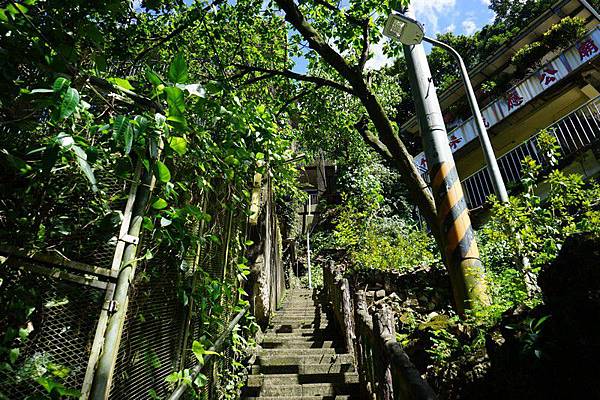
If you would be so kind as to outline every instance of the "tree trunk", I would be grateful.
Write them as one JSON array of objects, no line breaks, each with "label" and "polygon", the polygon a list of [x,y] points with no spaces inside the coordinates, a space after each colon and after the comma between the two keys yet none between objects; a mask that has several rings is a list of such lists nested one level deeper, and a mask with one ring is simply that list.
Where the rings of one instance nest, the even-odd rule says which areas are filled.
[{"label": "tree trunk", "polygon": [[[474,236],[468,234],[470,247],[464,252],[462,250],[464,240],[454,240],[452,229],[443,229],[443,221],[439,218],[434,199],[416,167],[412,157],[399,137],[385,111],[368,86],[363,76],[361,65],[351,66],[312,26],[305,18],[293,0],[276,0],[276,2],[285,13],[285,18],[307,41],[310,47],[318,53],[324,61],[337,71],[350,85],[356,97],[360,100],[377,132],[377,136],[370,135],[365,126],[361,133],[368,144],[397,168],[402,180],[431,230],[450,275],[457,310],[461,313],[467,308],[489,304],[483,273],[479,259]],[[455,231],[464,230],[471,232],[470,221],[464,226],[457,226]],[[448,245],[451,240],[458,243],[459,257],[455,254],[457,250]],[[461,221],[469,219],[463,212],[460,216]],[[459,193],[462,197],[462,188]],[[463,253],[468,255],[463,258]]]}]

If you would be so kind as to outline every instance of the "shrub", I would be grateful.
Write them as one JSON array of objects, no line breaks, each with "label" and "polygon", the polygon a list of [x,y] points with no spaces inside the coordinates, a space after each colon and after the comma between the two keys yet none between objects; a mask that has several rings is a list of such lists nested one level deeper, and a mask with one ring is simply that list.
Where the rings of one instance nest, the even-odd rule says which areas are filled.
[{"label": "shrub", "polygon": [[540,60],[552,49],[544,43],[540,42],[533,42],[522,47],[514,54],[511,61],[517,67],[517,73],[524,75],[527,70],[538,68]]},{"label": "shrub", "polygon": [[555,24],[543,35],[542,42],[549,48],[553,50],[563,50],[569,47],[586,35],[585,21],[583,18],[577,17],[566,17],[556,24]]}]

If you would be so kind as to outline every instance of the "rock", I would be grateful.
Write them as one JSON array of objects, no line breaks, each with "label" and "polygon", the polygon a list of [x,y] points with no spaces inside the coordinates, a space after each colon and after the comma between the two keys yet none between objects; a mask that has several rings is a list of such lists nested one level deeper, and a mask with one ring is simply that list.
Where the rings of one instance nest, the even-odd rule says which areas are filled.
[{"label": "rock", "polygon": [[538,280],[546,303],[550,309],[555,322],[564,329],[566,334],[583,345],[600,345],[600,337],[592,327],[600,321],[600,238],[591,234],[578,234],[570,237],[566,240],[558,256],[554,262],[542,268]]}]

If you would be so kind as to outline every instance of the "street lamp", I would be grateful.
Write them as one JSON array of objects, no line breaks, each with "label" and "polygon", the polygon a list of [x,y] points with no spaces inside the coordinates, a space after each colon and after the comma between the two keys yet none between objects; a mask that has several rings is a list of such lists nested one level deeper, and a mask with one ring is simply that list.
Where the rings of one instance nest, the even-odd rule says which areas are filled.
[{"label": "street lamp", "polygon": [[401,14],[393,14],[395,13],[389,15],[388,19],[385,24],[383,34],[391,39],[407,45],[413,45],[421,43],[424,37],[424,26],[417,21]]},{"label": "street lamp", "polygon": [[455,302],[459,314],[464,314],[465,310],[477,306],[484,306],[489,304],[483,267],[479,257],[478,247],[470,219],[468,210],[448,140],[445,124],[422,41],[424,37],[423,26],[416,21],[410,5],[404,15],[394,13],[389,16],[384,34],[393,40],[402,42],[407,65],[408,75],[422,135],[423,144],[429,167],[430,184],[437,211],[437,228],[441,238],[440,248],[448,268]]},{"label": "street lamp", "polygon": [[393,13],[389,16],[384,29],[384,35],[405,45],[413,45],[420,44],[423,40],[435,46],[441,47],[451,53],[457,61],[459,67],[469,103],[477,128],[484,156],[495,192],[501,202],[508,202],[508,194],[487,132],[474,91],[469,78],[467,69],[461,56],[454,48],[447,44],[424,35],[423,25],[413,19],[400,14]]}]

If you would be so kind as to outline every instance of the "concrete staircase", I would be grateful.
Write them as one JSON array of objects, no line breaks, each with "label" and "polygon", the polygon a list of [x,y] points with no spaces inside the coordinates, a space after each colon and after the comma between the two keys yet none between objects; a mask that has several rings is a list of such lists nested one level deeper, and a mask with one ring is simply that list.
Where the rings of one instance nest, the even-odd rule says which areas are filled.
[{"label": "concrete staircase", "polygon": [[291,289],[287,294],[283,307],[272,320],[272,324],[266,332],[259,353],[256,364],[252,366],[252,370],[242,397],[247,400],[257,399],[268,400],[280,399],[291,400],[330,400],[337,399],[341,400],[360,399],[358,381],[358,377],[353,364],[353,357],[346,352],[343,340],[325,314],[319,301],[314,299],[312,290],[302,289]]}]

